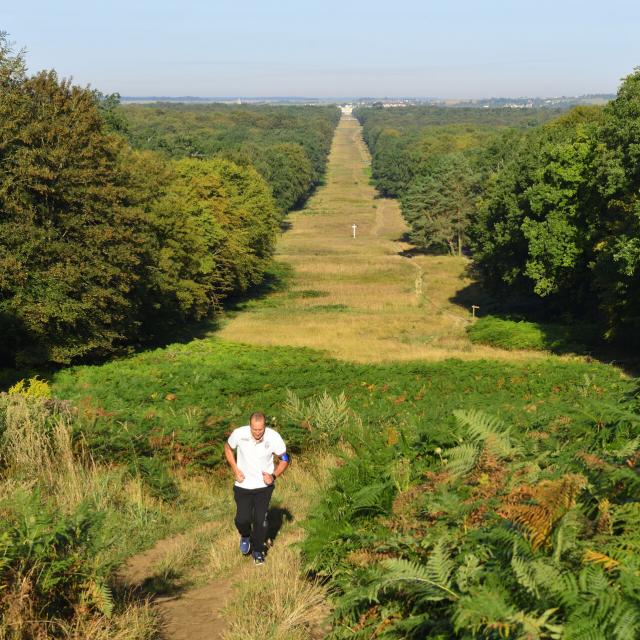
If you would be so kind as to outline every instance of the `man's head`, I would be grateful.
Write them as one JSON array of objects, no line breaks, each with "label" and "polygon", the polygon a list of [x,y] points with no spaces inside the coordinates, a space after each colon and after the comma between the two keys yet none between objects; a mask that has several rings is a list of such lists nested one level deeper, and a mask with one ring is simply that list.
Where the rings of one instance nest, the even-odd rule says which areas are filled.
[{"label": "man's head", "polygon": [[263,437],[265,432],[266,426],[266,420],[265,415],[261,412],[254,412],[250,418],[250,428],[252,436],[255,440],[259,442]]}]

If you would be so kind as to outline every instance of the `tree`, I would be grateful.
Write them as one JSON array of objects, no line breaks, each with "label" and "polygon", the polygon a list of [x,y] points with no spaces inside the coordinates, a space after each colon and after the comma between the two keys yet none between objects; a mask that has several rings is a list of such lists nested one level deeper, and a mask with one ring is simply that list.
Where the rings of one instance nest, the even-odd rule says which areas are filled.
[{"label": "tree", "polygon": [[640,291],[640,67],[625,78],[615,99],[605,107],[602,122],[597,131],[593,154],[595,189],[601,203],[597,237],[594,244],[593,277],[601,308],[606,318],[606,337],[638,344],[640,329],[640,308],[638,304]]},{"label": "tree", "polygon": [[410,238],[412,243],[424,248],[434,247],[447,248],[452,255],[462,255],[463,245],[466,241],[466,230],[470,216],[475,206],[476,177],[473,172],[470,165],[462,154],[446,154],[435,159],[425,174],[418,177],[413,181],[401,201],[403,216],[411,227]]},{"label": "tree", "polygon": [[272,197],[270,188],[253,167],[241,167],[227,160],[219,159],[205,160],[183,159],[175,163],[175,178],[169,189],[181,202],[186,215],[194,221],[207,248],[200,269],[209,274],[208,279],[220,298],[234,291],[244,291],[249,287],[260,282],[273,251],[281,217]]},{"label": "tree", "polygon": [[8,334],[14,342],[9,349],[24,362],[47,360],[64,363],[78,357],[108,353],[135,333],[135,312],[129,295],[140,276],[140,267],[144,260],[146,223],[137,210],[123,206],[123,192],[118,183],[118,156],[123,143],[106,132],[92,91],[71,85],[69,81],[59,79],[53,70],[26,77],[21,53],[13,57],[5,37],[0,42],[0,270],[0,315],[11,324]]}]

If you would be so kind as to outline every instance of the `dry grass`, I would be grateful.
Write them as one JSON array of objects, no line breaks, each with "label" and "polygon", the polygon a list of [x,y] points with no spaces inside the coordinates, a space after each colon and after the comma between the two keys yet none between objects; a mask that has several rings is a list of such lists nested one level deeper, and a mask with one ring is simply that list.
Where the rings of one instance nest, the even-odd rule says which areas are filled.
[{"label": "dry grass", "polygon": [[66,509],[72,509],[89,495],[94,495],[94,488],[100,484],[96,467],[88,456],[83,460],[79,459],[73,447],[70,417],[62,410],[53,418],[48,418],[48,412],[45,408],[47,400],[41,399],[28,400],[20,395],[4,396],[4,431],[1,442],[2,446],[3,480],[12,483],[19,483],[26,487],[36,484],[46,487],[55,498],[58,505]]},{"label": "dry grass", "polygon": [[[71,623],[63,623],[55,627],[56,637],[62,640],[151,640],[159,637],[160,624],[149,602],[131,604],[122,612],[109,618],[105,617],[87,617],[79,616]],[[41,636],[44,638],[51,638],[51,634]]]},{"label": "dry grass", "polygon": [[[337,358],[362,362],[421,359],[438,360],[453,357],[464,359],[493,358],[515,360],[548,357],[543,354],[528,351],[510,352],[486,346],[471,344],[464,330],[471,320],[471,311],[450,300],[472,282],[465,276],[466,258],[420,255],[408,258],[400,254],[411,247],[401,239],[407,230],[396,201],[378,198],[366,175],[369,159],[357,120],[343,117],[333,142],[326,183],[310,200],[304,210],[290,215],[291,229],[281,236],[276,258],[293,266],[296,275],[292,291],[319,290],[325,295],[316,298],[295,297],[289,292],[274,294],[268,307],[258,305],[227,322],[218,335],[232,341],[254,344],[303,346],[321,350]],[[352,223],[358,224],[357,239],[351,237]],[[330,305],[343,305],[347,308],[331,309]]]},{"label": "dry grass", "polygon": [[321,585],[305,577],[301,569],[299,557],[295,550],[290,547],[276,547],[270,555],[268,563],[260,567],[250,567],[253,574],[253,580],[248,576],[244,579],[232,604],[226,612],[229,622],[228,630],[223,636],[225,640],[263,640],[267,638],[275,640],[307,640],[314,637],[325,637],[319,632],[326,613],[326,593]]},{"label": "dry grass", "polygon": [[[10,496],[18,489],[30,489],[37,486],[50,502],[65,512],[72,512],[82,501],[87,500],[98,506],[117,503],[120,507],[134,512],[144,510],[154,499],[147,495],[138,478],[122,484],[122,474],[97,466],[87,454],[74,450],[72,439],[71,414],[66,412],[64,406],[52,415],[48,407],[49,400],[6,394],[0,397],[2,404],[0,450],[1,454],[0,477],[0,499]],[[147,602],[120,603],[111,616],[98,615],[80,605],[70,620],[43,619],[38,607],[38,598],[34,587],[40,566],[36,565],[31,571],[15,574],[12,580],[0,586],[0,640],[42,640],[53,637],[74,640],[148,640],[157,636],[158,625]]]}]

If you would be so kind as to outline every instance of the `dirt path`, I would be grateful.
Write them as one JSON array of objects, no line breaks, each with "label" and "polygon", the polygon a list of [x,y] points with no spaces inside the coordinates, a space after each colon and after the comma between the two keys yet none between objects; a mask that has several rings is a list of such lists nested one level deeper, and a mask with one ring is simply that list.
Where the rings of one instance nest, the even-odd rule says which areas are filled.
[{"label": "dirt path", "polygon": [[299,459],[278,483],[270,508],[270,534],[273,540],[265,565],[256,567],[251,558],[241,556],[238,547],[238,535],[233,524],[234,508],[228,481],[217,482],[206,496],[217,508],[216,519],[197,526],[182,534],[158,541],[152,548],[129,559],[117,573],[118,582],[140,596],[151,600],[160,620],[163,640],[260,640],[267,637],[286,637],[295,640],[319,640],[326,635],[325,621],[329,609],[324,588],[306,579],[296,544],[304,535],[301,523],[317,499],[334,463],[332,457],[316,455],[312,460]]},{"label": "dirt path", "polygon": [[158,613],[162,627],[162,637],[168,640],[221,640],[227,625],[223,611],[233,591],[232,581],[228,578],[214,580],[200,586],[163,595],[163,589],[153,583],[158,581],[159,567],[175,554],[176,550],[190,543],[194,536],[202,535],[216,527],[217,523],[208,523],[187,533],[174,536],[158,541],[151,549],[130,558],[120,569],[117,577],[120,583],[133,591],[151,599]]}]

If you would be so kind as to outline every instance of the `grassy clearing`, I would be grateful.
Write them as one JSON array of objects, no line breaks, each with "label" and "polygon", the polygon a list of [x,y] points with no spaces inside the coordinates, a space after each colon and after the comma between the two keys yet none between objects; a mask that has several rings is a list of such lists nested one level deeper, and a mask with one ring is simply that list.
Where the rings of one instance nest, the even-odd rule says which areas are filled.
[{"label": "grassy clearing", "polygon": [[[369,362],[423,359],[440,360],[452,357],[463,359],[497,358],[509,361],[545,357],[541,354],[501,349],[472,342],[465,332],[471,318],[470,309],[450,301],[471,283],[464,273],[468,262],[463,258],[412,254],[410,245],[401,239],[407,230],[396,201],[377,197],[374,187],[369,184],[370,163],[356,119],[344,118],[338,127],[331,151],[326,184],[316,192],[303,210],[289,215],[290,228],[282,235],[276,258],[294,268],[289,290],[273,294],[267,303],[259,301],[246,308],[248,312],[228,318],[217,335],[225,340],[253,344],[309,347],[343,360]],[[301,293],[310,290],[324,291],[321,307]],[[353,223],[358,225],[356,240],[351,236]]]}]

